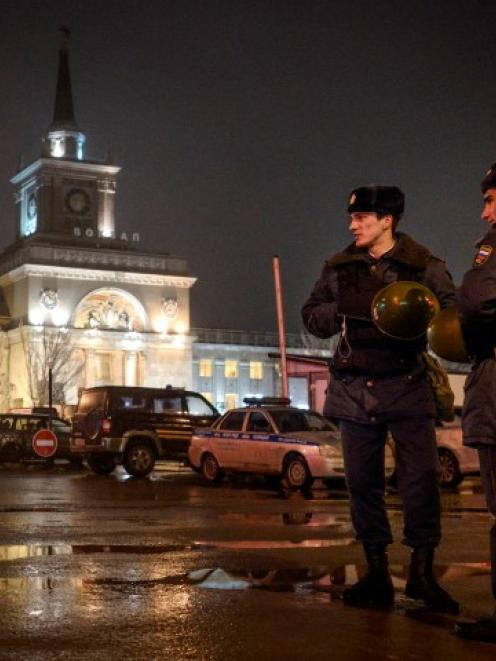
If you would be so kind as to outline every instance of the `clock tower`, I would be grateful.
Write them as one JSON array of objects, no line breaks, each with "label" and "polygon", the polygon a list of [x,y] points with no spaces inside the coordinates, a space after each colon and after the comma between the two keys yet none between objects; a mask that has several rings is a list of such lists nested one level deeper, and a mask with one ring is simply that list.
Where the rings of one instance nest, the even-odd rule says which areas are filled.
[{"label": "clock tower", "polygon": [[35,238],[60,239],[64,237],[99,238],[104,237],[113,238],[115,234],[114,207],[116,184],[115,180],[120,168],[109,162],[92,161],[85,158],[85,136],[80,130],[75,118],[69,68],[69,29],[61,28],[59,32],[60,36],[59,61],[53,119],[44,137],[41,157],[17,173],[13,178],[17,214],[17,239]]},{"label": "clock tower", "polygon": [[122,232],[116,237],[114,214],[115,180],[120,169],[109,160],[100,163],[85,156],[85,138],[75,118],[69,70],[68,29],[60,30],[61,39],[53,119],[45,134],[39,158],[19,171],[13,178],[17,216],[17,241],[0,254],[0,409],[44,404],[46,399],[47,370],[51,367],[56,400],[70,405],[76,402],[79,388],[105,384],[162,387],[167,383],[191,388],[192,376],[192,341],[189,316],[189,291],[196,279],[190,275],[187,260],[166,252],[141,249],[139,232]]}]

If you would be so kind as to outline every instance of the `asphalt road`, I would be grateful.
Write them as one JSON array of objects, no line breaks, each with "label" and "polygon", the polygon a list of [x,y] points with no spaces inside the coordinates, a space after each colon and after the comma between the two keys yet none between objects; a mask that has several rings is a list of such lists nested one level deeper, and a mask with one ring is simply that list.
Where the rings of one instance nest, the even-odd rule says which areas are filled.
[{"label": "asphalt road", "polygon": [[[205,485],[199,476],[182,466],[161,464],[149,479],[128,478],[119,468],[115,474],[105,478],[61,464],[49,469],[38,466],[0,468],[0,659],[165,659],[169,660],[336,659],[495,659],[495,646],[459,641],[452,633],[454,618],[435,616],[403,595],[409,551],[401,545],[402,511],[396,493],[388,494],[388,507],[397,542],[389,550],[397,596],[395,611],[387,614],[344,607],[338,596],[344,585],[353,581],[364,571],[361,548],[353,539],[346,494],[342,486],[315,489],[311,494],[291,493],[267,485],[263,480],[240,478],[215,486]],[[465,617],[488,613],[492,606],[489,588],[488,531],[490,525],[478,479],[466,480],[457,491],[443,494],[443,542],[435,562],[441,582],[462,603]]]}]

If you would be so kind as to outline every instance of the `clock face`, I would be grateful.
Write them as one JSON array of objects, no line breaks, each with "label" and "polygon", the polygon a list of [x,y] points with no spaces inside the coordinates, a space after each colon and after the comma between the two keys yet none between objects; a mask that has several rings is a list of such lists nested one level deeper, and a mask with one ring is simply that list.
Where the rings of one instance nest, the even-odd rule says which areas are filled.
[{"label": "clock face", "polygon": [[24,218],[22,222],[21,233],[22,236],[28,236],[32,234],[36,231],[37,223],[37,201],[36,196],[34,192],[29,194],[27,199]]},{"label": "clock face", "polygon": [[67,208],[71,213],[82,216],[87,214],[90,209],[90,198],[87,192],[80,188],[72,188],[65,194],[65,204]]},{"label": "clock face", "polygon": [[34,193],[31,193],[28,200],[27,207],[27,218],[31,220],[37,217],[37,202],[36,197]]}]

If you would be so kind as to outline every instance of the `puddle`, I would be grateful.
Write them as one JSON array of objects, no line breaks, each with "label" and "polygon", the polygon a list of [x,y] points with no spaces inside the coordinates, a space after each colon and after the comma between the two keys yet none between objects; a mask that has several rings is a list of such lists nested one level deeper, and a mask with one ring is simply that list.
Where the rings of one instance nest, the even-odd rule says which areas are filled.
[{"label": "puddle", "polygon": [[323,548],[341,546],[348,546],[357,542],[354,538],[348,537],[347,538],[325,539],[284,540],[215,540],[203,542],[194,542],[192,546],[206,550],[213,549],[277,549],[300,548]]},{"label": "puddle", "polygon": [[[266,568],[235,570],[230,570],[219,567],[205,568],[188,573],[148,577],[134,571],[130,572],[123,576],[85,576],[69,577],[49,576],[10,577],[0,578],[0,592],[69,591],[89,589],[98,586],[128,590],[166,586],[195,586],[203,589],[232,590],[258,589],[278,592],[319,593],[327,593],[333,599],[339,599],[343,589],[359,580],[366,573],[366,565],[349,564],[335,567],[326,566],[286,568]],[[489,563],[461,563],[455,564],[434,566],[435,577],[443,583],[450,583],[476,576],[491,574]],[[424,609],[418,609],[418,602],[410,599],[403,594],[409,567],[405,565],[390,565],[393,583],[397,591],[396,596],[395,610],[406,611],[413,617],[424,618]]]},{"label": "puddle", "polygon": [[136,545],[118,544],[114,545],[98,544],[57,544],[53,545],[0,545],[0,562],[5,562],[38,557],[69,555],[78,555],[104,553],[141,554],[159,554],[195,550],[195,545]]},{"label": "puddle", "polygon": [[27,506],[25,507],[19,506],[15,507],[0,507],[0,512],[3,513],[51,513],[76,512],[75,508],[71,507],[63,506]]},{"label": "puddle", "polygon": [[[190,544],[169,544],[143,545],[121,544],[54,544],[46,545],[42,544],[24,545],[0,545],[0,562],[10,562],[32,558],[67,555],[118,554],[134,554],[145,555],[154,554],[158,555],[168,553],[222,549],[318,548],[340,546],[347,546],[356,542],[351,536],[332,539],[275,540],[219,540],[197,541]],[[346,524],[346,533],[351,529]]]},{"label": "puddle", "polygon": [[[333,592],[333,588],[343,588],[354,583],[364,575],[367,569],[365,565],[354,565],[350,564],[334,568],[324,567],[309,568],[227,571],[221,568],[208,568],[191,572],[186,576],[189,582],[205,589],[219,589],[228,590],[259,589],[290,592],[303,591]],[[437,579],[447,583],[473,576],[490,574],[490,567],[488,563],[455,564],[436,566],[434,572]],[[407,565],[392,565],[390,568],[394,586],[398,590],[404,590],[409,569]],[[398,608],[405,608],[417,602],[400,594],[398,600]]]},{"label": "puddle", "polygon": [[68,578],[62,579],[48,576],[42,577],[16,577],[0,578],[0,592],[5,592],[11,590],[16,592],[40,590],[41,591],[46,590],[50,591],[63,588],[81,589],[84,583],[83,579],[79,577],[75,578]]},{"label": "puddle", "polygon": [[68,555],[72,554],[72,546],[65,544],[59,544],[57,545],[4,545],[0,546],[0,561],[11,561],[37,557],[61,555]]},{"label": "puddle", "polygon": [[337,516],[322,512],[286,512],[281,514],[257,514],[253,513],[245,514],[231,513],[223,514],[219,517],[222,522],[244,525],[275,525],[279,524],[286,525],[304,525],[310,527],[324,527],[336,529],[351,530],[351,525],[349,516]]}]

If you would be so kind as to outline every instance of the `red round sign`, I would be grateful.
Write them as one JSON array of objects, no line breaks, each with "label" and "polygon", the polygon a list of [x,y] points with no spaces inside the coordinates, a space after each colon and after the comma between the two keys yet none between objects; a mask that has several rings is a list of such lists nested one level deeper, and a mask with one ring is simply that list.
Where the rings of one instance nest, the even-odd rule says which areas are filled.
[{"label": "red round sign", "polygon": [[58,439],[54,432],[48,429],[39,429],[34,435],[32,439],[32,446],[35,453],[39,456],[44,458],[48,458],[54,455],[56,452],[58,444]]}]

